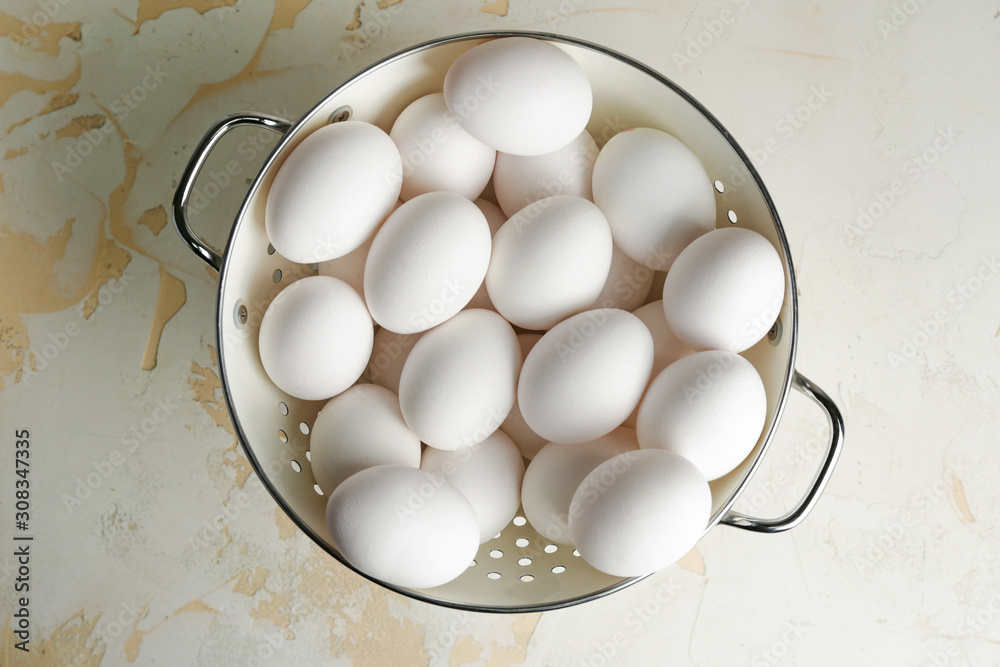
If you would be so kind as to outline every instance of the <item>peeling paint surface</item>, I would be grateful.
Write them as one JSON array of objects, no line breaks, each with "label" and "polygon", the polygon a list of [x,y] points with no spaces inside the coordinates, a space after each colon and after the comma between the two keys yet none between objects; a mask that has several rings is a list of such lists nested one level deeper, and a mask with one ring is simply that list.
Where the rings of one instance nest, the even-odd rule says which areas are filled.
[{"label": "peeling paint surface", "polygon": [[[1000,192],[994,183],[1000,167],[1000,12],[995,2],[797,3],[534,0],[96,0],[88,2],[13,0],[0,9],[0,557],[0,664],[13,666],[222,665],[440,666],[994,664],[1000,636],[1000,449],[1000,278]],[[435,37],[486,29],[524,29],[560,33],[599,43],[644,62],[689,91],[723,123],[753,161],[781,214],[796,270],[800,313],[797,367],[826,390],[845,412],[848,445],[822,500],[805,522],[785,534],[757,535],[717,526],[676,564],[617,594],[568,610],[520,615],[483,615],[430,606],[381,589],[342,566],[311,541],[269,496],[238,441],[223,394],[215,325],[218,277],[177,238],[169,213],[176,183],[200,137],[216,118],[247,108],[296,120],[336,85],[383,56]],[[771,518],[792,510],[820,463],[827,438],[822,415],[799,396],[791,396],[773,447],[735,510]],[[276,138],[233,132],[199,182],[190,224],[211,245],[223,249],[242,196]],[[17,649],[13,434],[22,428],[31,433],[31,652]],[[715,174],[735,202],[745,174]]]}]

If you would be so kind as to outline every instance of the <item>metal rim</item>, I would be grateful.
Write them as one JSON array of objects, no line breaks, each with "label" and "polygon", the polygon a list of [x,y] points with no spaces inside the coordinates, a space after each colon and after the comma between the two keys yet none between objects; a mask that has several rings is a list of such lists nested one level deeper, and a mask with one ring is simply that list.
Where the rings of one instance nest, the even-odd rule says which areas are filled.
[{"label": "metal rim", "polygon": [[222,304],[231,258],[230,250],[244,218],[249,202],[256,193],[265,174],[271,169],[278,154],[306,122],[318,113],[327,100],[376,70],[407,56],[444,44],[470,40],[512,36],[521,36],[558,42],[588,49],[615,59],[642,72],[678,94],[714,126],[738,154],[764,199],[775,226],[782,253],[788,267],[791,321],[788,332],[790,336],[788,362],[772,424],[766,435],[760,450],[743,479],[727,500],[711,518],[702,537],[720,522],[746,488],[759,467],[774,437],[790,392],[797,347],[797,292],[791,254],[783,227],[771,197],[757,171],[746,154],[726,128],[700,102],[671,80],[640,62],[609,48],[576,38],[545,32],[507,30],[469,32],[423,42],[388,56],[368,66],[337,86],[291,127],[274,147],[255,177],[241,205],[226,244],[220,273],[217,310],[216,337],[222,388],[226,403],[239,443],[264,487],[289,518],[323,550],[349,569],[375,584],[407,597],[431,604],[466,611],[493,613],[519,613],[549,611],[569,607],[601,598],[630,586],[652,575],[628,578],[598,591],[560,601],[535,604],[491,607],[436,598],[421,592],[399,587],[374,578],[356,568],[311,529],[287,503],[262,471],[263,467],[251,448],[230,394],[226,366],[226,356],[222,336],[223,317]]}]

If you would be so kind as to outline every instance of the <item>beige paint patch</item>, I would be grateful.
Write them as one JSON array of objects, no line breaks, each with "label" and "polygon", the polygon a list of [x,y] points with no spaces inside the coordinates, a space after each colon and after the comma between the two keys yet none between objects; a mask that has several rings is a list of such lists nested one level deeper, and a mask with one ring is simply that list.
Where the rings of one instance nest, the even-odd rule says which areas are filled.
[{"label": "beige paint patch", "polygon": [[41,95],[54,91],[67,91],[79,82],[82,72],[80,59],[78,59],[74,71],[62,79],[51,81],[31,77],[23,74],[0,71],[0,108],[16,93],[22,91],[29,91]]},{"label": "beige paint patch", "polygon": [[264,587],[269,571],[264,568],[256,567],[252,570],[244,570],[239,573],[232,588],[233,591],[251,597],[253,596]]},{"label": "beige paint patch", "polygon": [[408,666],[428,665],[431,660],[425,649],[425,629],[417,626],[409,619],[398,619],[389,614],[388,601],[391,593],[377,586],[368,586],[370,598],[357,619],[344,616],[343,637],[334,636],[331,642],[331,649],[334,654],[347,656],[353,665],[382,665],[386,655],[406,657]]},{"label": "beige paint patch", "polygon": [[359,29],[362,25],[360,18],[361,10],[362,5],[363,7],[363,2],[355,8],[352,20],[349,24],[345,26],[345,30],[351,30],[351,31]]},{"label": "beige paint patch", "polygon": [[489,3],[480,9],[481,12],[488,13],[503,17],[507,16],[509,5],[508,0],[495,0]]},{"label": "beige paint patch", "polygon": [[281,630],[286,639],[295,639],[295,634],[289,627],[291,623],[290,608],[293,597],[291,593],[274,593],[268,590],[271,595],[269,599],[258,601],[257,605],[248,612],[252,618],[257,619],[268,620]]},{"label": "beige paint patch", "polygon": [[120,247],[111,239],[105,237],[100,240],[100,245],[95,255],[95,261],[91,280],[93,287],[83,304],[81,312],[84,318],[89,320],[99,305],[100,288],[108,282],[122,277],[124,270],[131,261],[131,256],[128,251]]},{"label": "beige paint patch", "polygon": [[55,264],[64,257],[67,244],[71,236],[74,219],[68,219],[58,231],[41,241],[29,232],[13,232],[8,234],[0,248],[0,284],[18,288],[0,290],[0,314],[39,312],[53,312],[71,306],[77,299],[61,297],[51,291],[49,286],[52,280]]},{"label": "beige paint patch", "polygon": [[128,662],[134,662],[138,655],[140,643],[147,632],[138,629],[138,624],[148,615],[149,603],[147,603],[142,610],[133,627],[133,631],[124,643],[123,649]]},{"label": "beige paint patch", "polygon": [[376,3],[379,9],[384,9],[401,3],[404,0],[378,0]]},{"label": "beige paint patch", "polygon": [[160,205],[153,208],[147,209],[139,218],[138,223],[147,227],[155,237],[165,228],[167,222],[167,218],[164,206]]},{"label": "beige paint patch", "polygon": [[[55,630],[46,638],[32,640],[30,651],[26,653],[14,648],[14,644],[18,641],[10,629],[10,615],[4,625],[3,638],[3,651],[4,665],[23,667],[50,667],[54,665],[71,665],[75,667],[98,667],[102,660],[106,649],[102,642],[92,640],[91,637],[99,619],[99,615],[87,620],[81,610],[72,616]],[[16,654],[18,661],[13,660]]]},{"label": "beige paint patch", "polygon": [[79,116],[74,118],[65,126],[56,130],[56,139],[77,137],[90,130],[98,129],[104,126],[108,119],[103,114],[93,114],[91,115]]},{"label": "beige paint patch", "polygon": [[677,564],[680,568],[702,576],[706,574],[706,566],[703,556],[695,546],[687,554],[677,561]]},{"label": "beige paint patch", "polygon": [[7,36],[14,44],[30,46],[39,52],[55,57],[60,51],[59,40],[66,37],[78,42],[82,39],[80,22],[48,23],[41,27],[21,20],[4,12],[0,12],[0,36]]},{"label": "beige paint patch", "polygon": [[470,635],[466,634],[455,642],[449,655],[448,663],[449,667],[458,667],[471,663],[479,662],[483,647]]},{"label": "beige paint patch", "polygon": [[39,116],[45,115],[74,104],[79,100],[79,94],[75,93],[56,93],[48,102],[44,108],[39,112]]},{"label": "beige paint patch", "polygon": [[[15,383],[21,382],[23,374],[22,368],[24,364],[26,351],[28,350],[30,343],[26,327],[18,314],[14,313],[0,313],[0,392],[4,387],[4,378],[12,376]],[[31,363],[31,368],[34,369],[34,358],[32,354]]]},{"label": "beige paint patch", "polygon": [[275,522],[277,526],[279,539],[285,540],[295,536],[299,529],[283,510],[279,506],[275,506],[274,510],[275,518]]},{"label": "beige paint patch", "polygon": [[237,0],[139,0],[134,23],[136,35],[145,22],[156,19],[166,12],[176,9],[187,8],[192,9],[200,14],[204,14],[210,10],[225,7],[231,7],[236,4]]},{"label": "beige paint patch", "polygon": [[29,149],[26,146],[19,149],[12,148],[7,150],[4,156],[3,160],[10,160],[20,156],[26,154]]},{"label": "beige paint patch", "polygon": [[[192,361],[191,370],[195,377],[189,377],[188,382],[195,398],[206,412],[213,423],[225,429],[233,438],[231,444],[217,457],[211,457],[205,465],[219,492],[224,497],[228,497],[229,492],[233,486],[242,488],[252,472],[252,467],[249,462],[237,449],[238,443],[235,436],[235,431],[229,416],[222,392],[220,379],[213,369],[200,366]],[[208,346],[214,367],[218,365],[217,352],[214,347]],[[229,452],[234,452],[236,457],[231,460],[226,457]],[[227,469],[231,469],[232,475],[227,474]]]},{"label": "beige paint patch", "polygon": [[158,346],[166,323],[179,311],[186,301],[186,288],[182,281],[168,273],[161,264],[160,271],[160,287],[155,308],[150,332],[141,366],[143,370],[151,370],[156,367]]},{"label": "beige paint patch", "polygon": [[263,37],[247,63],[240,72],[222,81],[198,85],[198,89],[191,97],[185,107],[178,112],[175,118],[182,115],[202,99],[223,91],[237,86],[260,74],[259,67],[261,55],[269,34],[274,31],[293,27],[298,14],[308,6],[311,0],[291,0],[285,3],[276,5],[268,27]]},{"label": "beige paint patch", "polygon": [[952,491],[956,506],[960,515],[966,522],[971,523],[975,522],[975,518],[970,510],[962,481],[958,477],[954,477],[952,481]]}]

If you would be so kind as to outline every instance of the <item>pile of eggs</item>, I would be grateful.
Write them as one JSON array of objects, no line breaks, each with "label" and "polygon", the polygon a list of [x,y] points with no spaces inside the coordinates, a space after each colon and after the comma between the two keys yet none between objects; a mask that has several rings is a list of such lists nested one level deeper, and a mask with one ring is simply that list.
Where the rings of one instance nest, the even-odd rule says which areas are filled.
[{"label": "pile of eggs", "polygon": [[[280,390],[303,400],[327,400],[310,431],[311,464],[317,484],[328,497],[327,522],[332,542],[350,563],[374,578],[411,589],[439,586],[461,575],[480,548],[512,520],[520,507],[537,532],[558,544],[571,545],[593,568],[617,577],[642,576],[672,564],[692,547],[708,526],[712,503],[709,482],[729,473],[748,456],[762,432],[766,414],[765,390],[758,372],[740,355],[769,331],[784,297],[782,261],[766,238],[745,228],[717,228],[713,184],[695,155],[678,139],[658,129],[634,128],[616,134],[600,149],[585,128],[591,117],[592,91],[585,72],[571,56],[548,41],[510,36],[485,42],[462,54],[448,69],[442,92],[419,97],[403,110],[388,133],[372,124],[351,120],[330,124],[308,135],[293,149],[276,174],[266,202],[265,227],[275,251],[293,262],[318,263],[318,273],[288,284],[269,305],[259,328],[259,353],[265,372]],[[655,272],[666,272],[661,299],[649,301]],[[497,204],[480,197],[492,179]]]}]

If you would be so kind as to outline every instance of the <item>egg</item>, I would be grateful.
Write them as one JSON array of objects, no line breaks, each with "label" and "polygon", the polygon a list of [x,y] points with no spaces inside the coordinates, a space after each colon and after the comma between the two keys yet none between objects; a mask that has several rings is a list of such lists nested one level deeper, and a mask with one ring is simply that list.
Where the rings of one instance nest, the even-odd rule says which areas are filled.
[{"label": "egg", "polygon": [[742,228],[730,227],[713,231],[696,240],[681,253],[664,282],[663,303],[666,320],[679,339],[692,348],[700,350],[717,349],[738,353],[751,347],[766,335],[779,315],[785,292],[784,271],[780,257],[767,239],[757,232]]},{"label": "egg", "polygon": [[381,326],[398,333],[414,333],[427,330],[449,319],[470,301],[482,283],[491,258],[491,238],[488,223],[479,208],[463,196],[449,192],[432,192],[414,198],[401,205],[385,222],[375,236],[365,268],[364,283],[365,299],[373,319]]},{"label": "egg", "polygon": [[[318,268],[319,275],[329,276],[340,279],[354,287],[359,294],[363,296],[363,277],[368,254],[378,228],[377,227],[361,246],[341,257],[319,263]],[[394,211],[402,202],[398,200],[392,211]]]},{"label": "egg", "polygon": [[655,273],[653,270],[634,261],[619,248],[614,245],[609,273],[602,290],[592,305],[592,308],[616,308],[632,312],[644,304],[651,289]]},{"label": "egg", "polygon": [[443,92],[447,107],[469,133],[483,143],[499,151],[516,155],[538,155],[552,152],[568,144],[583,131],[590,117],[593,101],[590,83],[583,69],[569,54],[547,41],[528,37],[515,36],[489,40],[474,47],[457,58],[449,68],[444,79]]},{"label": "egg", "polygon": [[592,199],[592,173],[598,150],[596,143],[590,134],[585,130],[565,146],[547,154],[526,156],[497,153],[493,177],[495,194],[500,207],[508,217],[537,200],[556,195],[567,194]]},{"label": "egg", "polygon": [[738,355],[724,351],[705,351],[691,354],[670,364],[651,383],[638,413],[637,432],[640,445],[645,449],[660,448],[680,454],[694,463],[708,480],[718,479],[738,466],[750,453],[759,439],[766,418],[767,402],[763,383],[754,366]]},{"label": "egg", "polygon": [[654,356],[652,372],[652,377],[656,377],[662,370],[675,361],[696,351],[679,340],[667,323],[664,313],[662,301],[655,301],[644,305],[633,311],[633,315],[639,318],[646,326],[652,336],[654,347]]},{"label": "egg", "polygon": [[371,384],[358,384],[331,399],[318,413],[309,435],[311,468],[317,484],[326,494],[330,494],[340,483],[361,470],[379,465],[391,465],[419,467],[421,458],[421,442],[407,427],[400,412],[398,399],[394,393],[383,387]]},{"label": "egg", "polygon": [[515,400],[516,383],[522,360],[516,335],[508,322],[493,311],[474,309],[462,311],[449,320],[422,335],[411,351],[402,370],[399,395],[402,414],[408,426],[423,442],[435,448],[450,451],[468,448],[484,440],[498,428],[508,415]]},{"label": "egg", "polygon": [[462,493],[447,481],[417,468],[397,466],[377,466],[360,471],[341,483],[330,495],[326,510],[327,526],[334,544],[348,562],[369,576],[395,586],[420,589],[442,585],[460,576],[467,569],[479,547],[479,529],[474,509]]},{"label": "egg", "polygon": [[[644,305],[632,312],[647,326],[652,336],[654,345],[654,359],[650,382],[666,367],[678,359],[694,352],[677,338],[667,324],[663,312],[662,302],[658,300]],[[642,404],[644,397],[626,420],[625,425],[631,428],[636,428],[639,410]]]},{"label": "egg", "polygon": [[[548,441],[532,431],[525,421],[516,400],[509,414],[499,428],[514,441],[524,458],[531,460]],[[538,333],[519,333],[517,337],[521,353],[523,359],[527,358],[528,353],[543,335]]]},{"label": "egg", "polygon": [[596,439],[622,424],[638,403],[649,379],[653,361],[653,341],[646,326],[631,313],[614,309],[597,309],[574,316],[560,323],[544,334],[524,360],[517,387],[517,399],[525,421],[534,432],[550,441],[573,444]]},{"label": "egg", "polygon": [[373,351],[368,364],[368,374],[371,381],[398,394],[400,378],[404,364],[410,352],[422,334],[398,334],[384,328],[379,328],[374,337]]},{"label": "egg", "polygon": [[648,128],[636,128],[623,131],[611,138],[598,155],[593,170],[593,200],[605,214],[611,227],[615,242],[631,259],[653,270],[668,270],[683,248],[699,236],[713,229],[716,221],[716,203],[712,183],[697,157],[675,137],[659,130]]},{"label": "egg", "polygon": [[429,192],[446,191],[457,193],[471,200],[479,197],[490,178],[494,167],[496,151],[480,142],[463,129],[455,116],[448,111],[442,93],[433,93],[417,99],[404,109],[393,124],[390,134],[402,158],[403,176],[400,197],[405,201]]},{"label": "egg", "polygon": [[259,354],[265,372],[278,388],[291,396],[306,400],[323,400],[340,393],[356,382],[365,369],[372,351],[374,328],[364,301],[350,285],[338,279],[325,276],[308,276],[286,286],[268,306],[261,321],[259,332]]},{"label": "egg", "polygon": [[386,133],[374,125],[358,121],[345,121],[324,126],[305,137],[291,152],[278,169],[268,193],[265,209],[265,229],[268,237],[277,252],[288,259],[300,263],[317,263],[344,256],[362,245],[392,209],[399,196],[402,176],[402,163],[395,145]]},{"label": "egg", "polygon": [[550,443],[545,445],[532,460],[525,473],[521,493],[525,516],[533,528],[544,537],[559,544],[572,545],[569,529],[569,511],[574,493],[589,473],[602,463],[622,453],[638,449],[635,431],[624,427],[619,427],[610,433],[590,442],[575,444]]},{"label": "egg", "polygon": [[601,572],[618,577],[645,576],[672,564],[690,551],[707,529],[711,514],[712,498],[708,483],[694,464],[678,454],[662,450],[639,450],[624,453],[606,461],[589,473],[574,494],[569,511],[569,528],[571,537],[583,560]]},{"label": "egg", "polygon": [[[491,236],[495,235],[502,225],[506,222],[507,218],[499,206],[480,197],[473,202],[480,210],[484,215],[490,228]],[[482,308],[492,310],[496,310],[490,299],[484,282],[473,297],[466,306],[467,309],[476,308]]]},{"label": "egg", "polygon": [[571,195],[559,195],[540,200],[519,211],[502,226],[493,239],[493,252],[485,280],[488,293],[497,311],[513,324],[529,330],[545,330],[569,316],[588,308],[602,291],[610,269],[612,252],[611,233],[604,215],[591,201]]},{"label": "egg", "polygon": [[520,504],[520,489],[525,470],[523,460],[517,447],[507,435],[500,431],[496,431],[484,440],[469,448],[458,451],[443,451],[428,446],[424,452],[420,465],[422,470],[441,476],[452,484],[468,499],[476,514],[480,531],[479,542],[484,543],[496,536],[514,517]]}]

